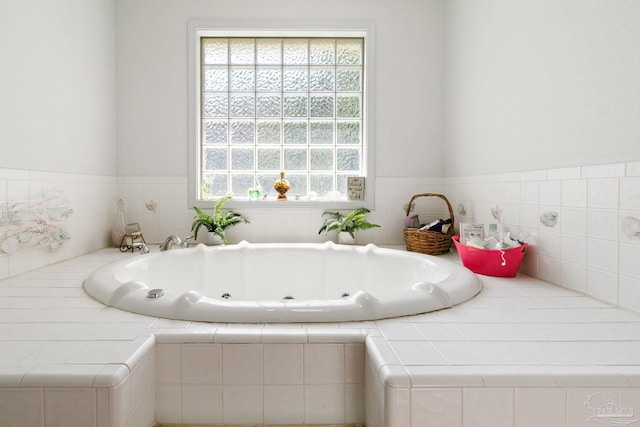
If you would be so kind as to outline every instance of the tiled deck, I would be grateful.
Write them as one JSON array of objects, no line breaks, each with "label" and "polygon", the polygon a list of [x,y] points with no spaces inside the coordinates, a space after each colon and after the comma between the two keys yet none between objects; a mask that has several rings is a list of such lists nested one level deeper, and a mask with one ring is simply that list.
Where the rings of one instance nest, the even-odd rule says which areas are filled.
[{"label": "tiled deck", "polygon": [[[241,328],[253,342],[294,329],[306,336],[330,336],[332,331],[367,335],[367,381],[378,385],[367,384],[367,424],[372,427],[418,426],[427,419],[440,420],[450,426],[594,425],[587,421],[593,408],[585,404],[588,396],[602,392],[611,401],[626,408],[640,409],[640,315],[607,305],[592,298],[525,276],[512,279],[481,277],[485,288],[476,298],[450,309],[414,316],[370,322],[331,324],[240,325],[211,324],[161,319],[128,313],[107,307],[87,296],[82,289],[82,281],[91,271],[108,262],[136,254],[121,254],[117,249],[106,249],[0,282],[0,398],[0,414],[16,417],[15,403],[25,399],[15,397],[15,391],[35,390],[49,398],[27,400],[27,405],[44,401],[41,412],[46,413],[50,402],[69,400],[71,390],[93,387],[101,390],[93,398],[98,425],[117,425],[112,414],[108,422],[100,422],[101,393],[108,393],[150,353],[155,343],[154,335],[192,335],[188,331],[208,331],[211,343],[223,342]],[[153,399],[154,386],[147,386],[148,401]],[[491,412],[505,415],[497,421],[490,416]],[[440,410],[425,402],[438,402]],[[147,402],[146,408],[155,408],[155,402]],[[36,420],[23,425],[41,425]]]}]

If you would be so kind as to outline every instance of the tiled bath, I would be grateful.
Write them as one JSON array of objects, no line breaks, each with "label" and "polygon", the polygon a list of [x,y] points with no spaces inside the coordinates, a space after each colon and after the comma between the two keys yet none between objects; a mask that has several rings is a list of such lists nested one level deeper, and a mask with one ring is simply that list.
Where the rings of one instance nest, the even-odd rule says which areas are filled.
[{"label": "tiled bath", "polygon": [[514,279],[482,278],[485,287],[478,297],[451,309],[415,316],[371,322],[332,324],[240,325],[210,324],[151,318],[108,308],[87,297],[80,288],[83,277],[101,264],[126,256],[142,256],[106,249],[0,281],[0,396],[0,426],[86,425],[99,427],[152,426],[154,422],[169,424],[238,424],[365,423],[372,427],[389,427],[439,425],[451,427],[490,426],[584,426],[619,418],[640,407],[640,315],[524,275]]}]

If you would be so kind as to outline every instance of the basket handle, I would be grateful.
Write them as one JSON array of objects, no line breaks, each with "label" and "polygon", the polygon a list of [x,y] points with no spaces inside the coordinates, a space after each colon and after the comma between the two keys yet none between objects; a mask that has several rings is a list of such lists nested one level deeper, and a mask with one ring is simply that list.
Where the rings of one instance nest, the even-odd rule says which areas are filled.
[{"label": "basket handle", "polygon": [[406,207],[406,216],[409,216],[411,207],[412,203],[413,205],[414,200],[420,197],[438,197],[442,199],[446,204],[448,208],[451,220],[452,220],[452,227],[454,223],[454,216],[453,209],[447,198],[444,195],[435,193],[423,193],[421,194],[417,194],[413,196],[409,202]]}]

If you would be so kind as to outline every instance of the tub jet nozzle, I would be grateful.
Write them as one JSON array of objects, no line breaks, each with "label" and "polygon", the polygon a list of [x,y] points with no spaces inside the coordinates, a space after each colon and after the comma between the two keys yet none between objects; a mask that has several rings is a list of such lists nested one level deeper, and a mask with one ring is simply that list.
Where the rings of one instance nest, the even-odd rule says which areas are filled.
[{"label": "tub jet nozzle", "polygon": [[153,290],[149,290],[147,294],[147,298],[159,298],[163,296],[164,294],[164,293],[163,289],[151,289]]}]

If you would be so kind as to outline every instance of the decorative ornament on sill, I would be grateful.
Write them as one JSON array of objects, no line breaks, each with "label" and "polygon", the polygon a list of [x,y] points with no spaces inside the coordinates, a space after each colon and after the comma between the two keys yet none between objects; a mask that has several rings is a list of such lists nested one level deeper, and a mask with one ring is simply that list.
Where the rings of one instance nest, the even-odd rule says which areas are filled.
[{"label": "decorative ornament on sill", "polygon": [[287,198],[286,194],[289,190],[290,189],[290,185],[289,181],[285,179],[285,174],[284,172],[280,172],[280,179],[277,180],[274,184],[274,188],[278,194],[277,200],[287,200]]}]

